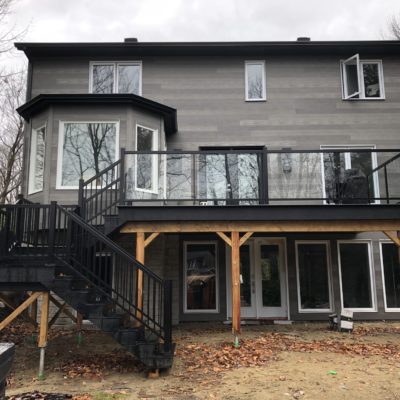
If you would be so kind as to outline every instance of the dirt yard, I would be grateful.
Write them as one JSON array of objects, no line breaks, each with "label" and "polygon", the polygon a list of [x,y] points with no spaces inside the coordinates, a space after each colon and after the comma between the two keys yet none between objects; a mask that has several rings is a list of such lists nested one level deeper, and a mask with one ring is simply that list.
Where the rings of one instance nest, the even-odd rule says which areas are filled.
[{"label": "dirt yard", "polygon": [[0,334],[0,341],[13,340],[17,342],[16,356],[7,393],[12,400],[20,398],[19,394],[35,391],[70,394],[81,400],[142,399],[341,399],[400,399],[400,323],[357,323],[354,334],[330,332],[325,324],[299,324],[288,326],[277,326],[269,325],[244,327],[239,349],[233,348],[230,327],[222,325],[188,325],[175,329],[174,338],[177,344],[177,352],[173,369],[156,379],[147,379],[141,366],[115,342],[106,336],[94,331],[85,331],[82,345],[78,347],[76,332],[53,330],[46,353],[46,381],[37,381],[37,373],[39,354],[29,327],[17,323]]}]

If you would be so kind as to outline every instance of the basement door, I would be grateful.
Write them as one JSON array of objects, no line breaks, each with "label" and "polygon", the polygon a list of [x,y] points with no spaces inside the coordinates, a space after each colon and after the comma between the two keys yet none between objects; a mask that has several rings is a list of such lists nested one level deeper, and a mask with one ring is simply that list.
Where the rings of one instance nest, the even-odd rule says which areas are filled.
[{"label": "basement door", "polygon": [[[284,239],[255,238],[247,241],[240,249],[241,313],[241,318],[284,318],[288,317],[287,308],[286,264],[285,251],[285,243]],[[231,298],[231,279],[230,248],[227,247],[228,254],[227,261],[227,272],[228,316],[232,317]]]}]

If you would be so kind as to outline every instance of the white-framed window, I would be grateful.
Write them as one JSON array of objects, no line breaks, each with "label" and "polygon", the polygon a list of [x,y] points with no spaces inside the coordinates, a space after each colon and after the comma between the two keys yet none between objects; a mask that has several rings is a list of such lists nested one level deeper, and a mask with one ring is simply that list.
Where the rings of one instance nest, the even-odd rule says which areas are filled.
[{"label": "white-framed window", "polygon": [[129,62],[125,61],[121,62],[106,62],[97,61],[95,62],[90,62],[90,85],[89,89],[90,93],[101,94],[120,93],[142,95],[142,65],[141,61],[135,61]]},{"label": "white-framed window", "polygon": [[255,60],[253,61],[245,61],[245,97],[246,101],[266,101],[266,83],[265,60]]},{"label": "white-framed window", "polygon": [[359,54],[355,54],[355,55],[345,60],[341,60],[342,98],[345,100],[370,100],[385,99],[382,60],[360,60]]},{"label": "white-framed window", "polygon": [[157,194],[158,190],[159,164],[158,166],[159,155],[155,154],[148,154],[150,152],[159,150],[158,130],[153,129],[137,124],[136,127],[136,134],[135,147],[136,151],[145,153],[136,155],[135,190]]},{"label": "white-framed window", "polygon": [[329,249],[329,241],[296,241],[296,259],[297,277],[298,299],[298,308],[299,312],[332,312],[332,297]]},{"label": "white-framed window", "polygon": [[218,279],[219,281],[217,241],[195,241],[191,242],[184,242],[183,273],[184,313],[215,313],[219,311],[218,290]]},{"label": "white-framed window", "polygon": [[377,147],[374,145],[320,145],[321,150],[340,150],[340,152],[325,153],[321,153],[322,181],[323,197],[331,199],[327,201],[334,203],[337,201],[348,204],[367,203],[367,199],[370,199],[371,204],[379,204],[380,200],[376,200],[380,197],[378,174],[370,175],[371,171],[377,167],[377,152],[356,151],[359,150],[373,150]]},{"label": "white-framed window", "polygon": [[113,163],[118,159],[119,147],[119,121],[60,121],[59,132],[57,173],[56,186],[57,189],[77,189],[79,185],[79,179],[82,178],[86,180],[94,176]]},{"label": "white-framed window", "polygon": [[385,307],[385,311],[392,312],[400,312],[400,272],[399,249],[397,245],[392,242],[386,241],[384,242],[380,242],[380,250],[382,274],[383,288]]},{"label": "white-framed window", "polygon": [[33,194],[39,192],[43,190],[44,182],[44,175],[45,153],[46,146],[45,142],[46,138],[46,127],[45,125],[32,131],[31,137],[30,152],[29,179],[28,190],[28,194]]},{"label": "white-framed window", "polygon": [[375,284],[373,272],[373,266],[371,250],[371,241],[361,240],[344,240],[338,242],[339,274],[341,297],[341,303],[342,309],[347,309],[356,312],[365,312],[376,311],[375,292]]}]

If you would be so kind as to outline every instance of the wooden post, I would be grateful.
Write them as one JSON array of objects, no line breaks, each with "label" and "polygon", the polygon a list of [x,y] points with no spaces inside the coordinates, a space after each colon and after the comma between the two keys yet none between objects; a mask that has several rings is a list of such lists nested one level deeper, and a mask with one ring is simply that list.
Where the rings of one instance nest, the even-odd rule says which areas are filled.
[{"label": "wooden post", "polygon": [[240,243],[239,232],[233,231],[231,234],[231,241],[232,245],[231,250],[231,266],[232,288],[232,332],[235,338],[235,347],[239,346],[238,345],[238,336],[240,333],[241,324],[240,309]]},{"label": "wooden post", "polygon": [[36,300],[32,303],[30,311],[30,315],[31,319],[37,323],[37,300]]},{"label": "wooden post", "polygon": [[76,323],[78,331],[77,342],[79,348],[82,344],[83,339],[82,332],[83,315],[82,314],[78,312],[76,318]]},{"label": "wooden post", "polygon": [[40,321],[40,329],[38,345],[40,349],[40,355],[39,374],[38,376],[39,380],[44,380],[45,377],[44,372],[44,364],[45,348],[47,344],[48,327],[49,307],[49,292],[43,292],[42,295],[41,316]]},{"label": "wooden post", "polygon": [[[143,307],[143,272],[138,268],[137,275],[137,307],[138,309],[136,315],[139,320],[142,318],[142,313],[141,311]],[[145,232],[137,232],[136,237],[136,258],[139,263],[144,264],[145,260]]]}]

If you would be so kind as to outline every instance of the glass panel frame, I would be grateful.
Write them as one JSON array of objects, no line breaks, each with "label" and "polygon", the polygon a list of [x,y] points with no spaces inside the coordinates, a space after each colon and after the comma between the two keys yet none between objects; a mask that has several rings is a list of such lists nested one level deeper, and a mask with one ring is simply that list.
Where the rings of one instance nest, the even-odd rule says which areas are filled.
[{"label": "glass panel frame", "polygon": [[[183,268],[183,312],[186,314],[194,313],[192,314],[205,313],[219,313],[219,262],[218,241],[184,241]],[[188,249],[189,246],[214,246],[214,280],[215,308],[188,308],[188,269],[187,267]]]},{"label": "glass panel frame", "polygon": [[[341,296],[341,308],[355,312],[376,312],[376,294],[375,285],[374,266],[371,252],[372,242],[367,240],[341,240],[337,242],[337,248],[339,271],[340,294]],[[351,245],[356,246],[363,245],[367,245],[367,252],[366,256],[368,261],[368,281],[369,296],[371,304],[371,307],[345,307],[345,303],[343,289],[343,267],[344,269],[341,253],[341,245]]]},{"label": "glass panel frame", "polygon": [[[330,245],[329,241],[322,241],[311,240],[307,241],[295,241],[296,265],[297,280],[298,302],[298,313],[321,313],[332,312],[333,308],[333,295],[331,275],[330,249]],[[325,247],[326,277],[327,290],[329,307],[327,308],[310,308],[302,307],[302,298],[301,291],[302,293],[301,282],[301,272],[300,268],[299,247],[302,245],[322,245]]]}]

